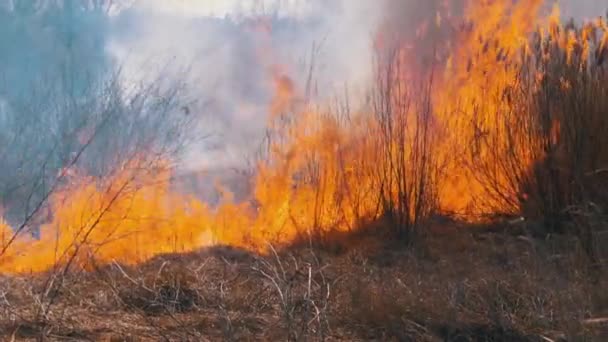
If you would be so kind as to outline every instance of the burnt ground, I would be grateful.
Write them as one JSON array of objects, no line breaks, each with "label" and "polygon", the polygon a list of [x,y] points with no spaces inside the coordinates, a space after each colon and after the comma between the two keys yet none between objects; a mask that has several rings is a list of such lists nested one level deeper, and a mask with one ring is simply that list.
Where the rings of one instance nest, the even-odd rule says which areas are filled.
[{"label": "burnt ground", "polygon": [[60,275],[48,274],[0,278],[0,336],[7,341],[29,340],[36,341],[196,341],[243,340],[456,341],[608,341],[608,275],[605,264],[592,263],[573,237],[563,236],[537,238],[516,229],[460,227],[451,222],[406,248],[402,242],[367,232],[343,235],[299,244],[262,256],[227,247],[217,247],[185,255],[165,255],[135,267],[113,264]]}]

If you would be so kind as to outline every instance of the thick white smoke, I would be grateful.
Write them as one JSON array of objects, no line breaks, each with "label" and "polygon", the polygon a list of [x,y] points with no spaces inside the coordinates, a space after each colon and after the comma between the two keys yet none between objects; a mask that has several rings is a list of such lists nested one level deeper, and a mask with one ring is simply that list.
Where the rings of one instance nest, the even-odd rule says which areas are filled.
[{"label": "thick white smoke", "polygon": [[[28,85],[39,81],[41,75],[75,64],[82,75],[107,72],[109,64],[121,69],[125,83],[163,79],[184,82],[186,91],[192,102],[188,104],[188,111],[203,118],[198,129],[203,140],[191,150],[187,158],[189,167],[209,166],[220,167],[240,164],[256,147],[262,137],[273,89],[272,72],[278,65],[302,87],[306,84],[308,67],[314,54],[316,89],[321,96],[343,93],[344,86],[364,88],[371,71],[372,36],[378,25],[387,18],[404,21],[415,20],[428,6],[417,0],[387,0],[377,1],[355,0],[125,0],[119,10],[109,12],[108,17],[89,12],[76,15],[60,12],[37,19],[34,15],[28,22],[17,20],[19,11],[27,11],[39,1],[0,0],[0,4],[12,11],[3,11],[0,26],[0,45],[7,47],[1,58],[0,72],[5,91],[26,94]],[[559,0],[563,17],[591,18],[604,14],[608,5],[604,0]],[[65,50],[71,50],[69,60]],[[77,2],[73,0],[47,0]],[[19,26],[27,24],[27,30]],[[263,16],[264,21],[255,21]]]},{"label": "thick white smoke", "polygon": [[165,1],[138,1],[130,9],[122,11],[113,18],[112,32],[107,51],[123,69],[125,77],[132,80],[148,77],[160,72],[184,80],[189,95],[193,100],[190,110],[196,115],[204,117],[200,129],[200,136],[208,136],[188,158],[190,167],[207,166],[212,167],[238,165],[259,145],[264,132],[269,103],[273,94],[273,71],[278,67],[303,87],[313,58],[317,93],[326,96],[342,90],[344,86],[362,85],[370,70],[371,54],[371,35],[381,16],[381,7],[376,2],[339,0],[330,2],[316,0],[312,1],[224,1],[220,2],[186,1],[171,4]]},{"label": "thick white smoke", "polygon": [[[190,166],[216,166],[237,165],[257,146],[263,133],[272,89],[272,67],[279,65],[288,71],[300,86],[306,85],[307,67],[311,61],[314,46],[318,51],[314,58],[317,93],[324,95],[339,93],[346,84],[351,88],[364,87],[369,76],[372,53],[371,37],[378,25],[387,18],[411,22],[433,7],[409,0],[358,1],[346,0],[257,0],[183,0],[179,1],[147,0],[138,2],[115,18],[108,52],[125,67],[126,74],[132,77],[148,76],[160,70],[185,80],[190,96],[197,101],[191,110],[205,118],[200,129],[202,135],[211,135],[200,148],[189,155]],[[563,17],[590,18],[603,14],[608,5],[602,0],[559,0]],[[253,23],[254,18],[265,17],[265,22]]]}]

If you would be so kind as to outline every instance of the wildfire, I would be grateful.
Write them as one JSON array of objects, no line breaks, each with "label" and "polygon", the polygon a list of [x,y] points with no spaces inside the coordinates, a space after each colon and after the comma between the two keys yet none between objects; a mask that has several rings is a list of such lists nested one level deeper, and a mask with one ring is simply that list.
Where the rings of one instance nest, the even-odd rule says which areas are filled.
[{"label": "wildfire", "polygon": [[[445,183],[442,187],[446,191],[440,196],[442,207],[457,213],[465,213],[473,209],[480,215],[496,209],[483,206],[492,203],[484,194],[488,191],[478,180],[484,175],[475,174],[477,170],[472,170],[472,164],[481,161],[485,165],[499,165],[500,161],[508,152],[508,146],[485,145],[484,140],[491,139],[507,142],[499,136],[506,132],[501,132],[503,120],[500,116],[512,109],[504,97],[510,87],[518,82],[519,67],[523,61],[520,52],[527,46],[529,37],[539,23],[540,12],[542,4],[542,0],[514,1],[498,1],[470,3],[465,20],[466,29],[460,34],[459,43],[454,52],[449,58],[443,79],[442,90],[437,93],[437,112],[444,127],[446,148],[440,148],[446,155],[446,171],[449,176],[444,179]],[[508,177],[498,174],[496,187],[504,187]],[[524,165],[531,163],[522,151],[517,151]],[[471,143],[474,147],[473,151],[467,153]],[[460,158],[449,157],[456,155]]]},{"label": "wildfire", "polygon": [[[530,141],[514,146],[510,140],[510,125],[523,108],[509,99],[511,90],[521,79],[521,67],[530,60],[531,35],[537,32],[543,37],[550,36],[566,54],[570,63],[575,63],[575,51],[580,48],[592,55],[591,38],[598,40],[597,61],[608,51],[608,28],[603,20],[585,27],[582,38],[560,27],[557,10],[548,18],[542,18],[543,0],[495,1],[468,1],[462,18],[456,18],[451,9],[436,13],[414,34],[399,43],[401,48],[391,58],[379,60],[378,89],[369,107],[346,116],[312,110],[298,98],[298,88],[285,73],[275,73],[276,96],[271,103],[271,135],[265,158],[258,163],[254,178],[255,187],[250,202],[236,203],[227,198],[216,208],[171,189],[171,169],[161,163],[143,172],[138,158],[129,162],[115,174],[102,181],[77,174],[67,186],[52,194],[49,202],[53,215],[51,221],[40,227],[39,239],[22,232],[13,240],[14,230],[0,219],[0,272],[13,273],[44,271],[56,267],[72,266],[85,267],[112,262],[136,264],[162,253],[186,252],[214,244],[226,244],[261,251],[270,243],[287,243],[307,234],[332,230],[348,231],[356,228],[361,222],[378,218],[388,207],[404,213],[400,224],[415,224],[417,217],[438,209],[471,220],[498,210],[509,212],[518,210],[518,192],[500,202],[487,194],[493,192],[483,180],[490,173],[494,178],[491,186],[500,189],[513,187],[514,180],[499,167],[507,156],[515,155],[521,170],[529,168],[543,153],[538,144]],[[432,63],[422,70],[412,65],[421,42],[425,44],[425,53],[433,52]],[[427,32],[444,32],[437,44],[429,49]],[[553,143],[559,141],[559,121],[554,121],[550,130]],[[423,80],[433,84],[425,91],[420,91]],[[383,41],[377,48],[387,48]],[[542,82],[542,75],[534,82]]]}]

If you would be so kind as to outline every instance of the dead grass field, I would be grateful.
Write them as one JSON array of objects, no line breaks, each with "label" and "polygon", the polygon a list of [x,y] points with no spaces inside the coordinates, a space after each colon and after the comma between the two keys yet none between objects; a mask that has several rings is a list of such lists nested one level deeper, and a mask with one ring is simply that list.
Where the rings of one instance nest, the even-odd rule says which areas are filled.
[{"label": "dead grass field", "polygon": [[[226,247],[217,247],[186,255],[166,255],[136,267],[105,265],[86,272],[69,272],[61,282],[47,274],[2,278],[0,282],[0,332],[5,341],[132,341],[303,340],[481,341],[605,341],[608,337],[608,275],[605,264],[591,265],[574,238],[563,236],[539,239],[516,227],[462,227],[450,221],[434,229],[434,233],[407,250],[398,242],[365,231],[296,245],[261,256]],[[59,286],[47,286],[49,281],[58,282]]]}]

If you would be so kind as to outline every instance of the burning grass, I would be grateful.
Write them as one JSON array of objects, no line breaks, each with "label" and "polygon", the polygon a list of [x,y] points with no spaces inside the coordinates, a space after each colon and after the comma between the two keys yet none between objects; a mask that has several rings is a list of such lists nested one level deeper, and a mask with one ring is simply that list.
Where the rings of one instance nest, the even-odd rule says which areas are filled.
[{"label": "burning grass", "polygon": [[[437,26],[392,42],[384,39],[376,56],[375,79],[368,103],[355,112],[348,107],[322,110],[301,100],[298,88],[278,67],[275,75],[277,90],[272,105],[266,147],[255,166],[251,179],[253,189],[247,200],[236,202],[228,191],[214,208],[194,197],[185,195],[171,187],[171,155],[146,156],[137,152],[102,178],[83,176],[75,163],[64,169],[53,188],[14,231],[1,223],[0,271],[11,273],[49,270],[57,265],[85,267],[116,261],[135,265],[166,252],[189,252],[212,244],[228,245],[266,253],[268,243],[286,246],[296,239],[336,231],[348,232],[358,229],[362,223],[381,219],[390,221],[396,237],[410,244],[426,232],[425,222],[437,213],[479,223],[498,215],[522,216],[534,221],[542,218],[549,233],[561,231],[557,225],[572,219],[579,208],[599,208],[600,217],[606,202],[601,190],[606,183],[604,168],[607,104],[602,99],[608,83],[604,56],[607,26],[603,18],[579,28],[573,25],[560,25],[557,12],[543,19],[540,0],[513,2],[468,3],[462,16],[422,23]],[[50,219],[39,227],[39,239],[33,239],[26,231],[44,207],[50,207]],[[437,38],[436,56],[416,56],[418,43],[425,46],[435,31],[444,33]]]},{"label": "burning grass", "polygon": [[[604,18],[580,27],[559,24],[558,13],[542,18],[542,1],[469,2],[462,17],[439,20],[440,14],[422,26],[437,25],[436,30],[421,30],[393,43],[383,39],[376,61],[375,82],[367,103],[356,112],[347,107],[322,110],[300,99],[297,87],[286,74],[278,74],[265,148],[251,173],[252,194],[240,203],[227,191],[216,208],[173,189],[169,156],[146,157],[138,153],[102,178],[82,176],[74,165],[62,171],[61,184],[45,197],[53,216],[39,227],[39,239],[26,234],[26,229],[44,203],[36,206],[16,232],[1,221],[0,272],[7,274],[2,307],[6,336],[91,339],[205,340],[254,338],[272,340],[378,339],[411,340],[600,340],[606,337],[606,252],[601,246],[606,243],[606,152],[608,72],[605,60],[608,32]],[[415,53],[428,50],[427,34],[441,34],[431,60]],[[488,224],[501,228],[503,218],[514,219],[499,232],[474,226]]]}]

